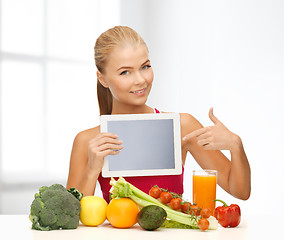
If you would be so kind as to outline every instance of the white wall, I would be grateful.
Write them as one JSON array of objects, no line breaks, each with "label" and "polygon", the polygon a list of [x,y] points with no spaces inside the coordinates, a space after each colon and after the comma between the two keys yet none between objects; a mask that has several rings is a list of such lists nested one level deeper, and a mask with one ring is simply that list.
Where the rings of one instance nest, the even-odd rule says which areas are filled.
[{"label": "white wall", "polygon": [[[155,76],[154,84],[151,96],[148,103],[164,111],[187,112],[193,115],[204,125],[212,125],[208,116],[208,109],[213,105],[215,114],[230,130],[241,136],[250,162],[252,173],[252,191],[251,198],[247,201],[239,201],[232,198],[222,190],[218,189],[217,195],[227,201],[239,203],[246,213],[254,212],[258,208],[263,208],[264,203],[279,201],[284,194],[283,182],[284,156],[282,149],[284,129],[283,124],[284,117],[282,113],[284,98],[283,94],[284,86],[284,14],[284,1],[244,1],[206,1],[168,0],[142,1],[121,0],[121,24],[130,26],[139,32],[146,42],[150,50],[150,57]],[[191,199],[191,171],[198,167],[192,157],[188,157],[186,166],[185,181],[185,196]],[[280,203],[279,209],[284,213],[284,209]]]},{"label": "white wall", "polygon": [[[78,5],[78,0],[0,0],[0,214],[28,214],[34,194],[40,186],[56,183],[66,184],[68,175],[70,154],[74,138],[78,132],[99,125],[99,112],[96,93],[96,70],[93,50],[96,38],[105,30],[119,23],[119,0],[83,0]],[[102,196],[99,190],[96,194]]]}]

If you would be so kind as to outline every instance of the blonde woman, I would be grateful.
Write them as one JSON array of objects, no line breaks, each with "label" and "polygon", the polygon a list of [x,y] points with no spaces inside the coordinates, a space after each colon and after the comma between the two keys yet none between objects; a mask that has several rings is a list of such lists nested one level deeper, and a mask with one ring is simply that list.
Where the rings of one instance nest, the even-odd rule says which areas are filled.
[{"label": "blonde woman", "polygon": [[[101,34],[95,43],[95,61],[97,69],[97,95],[101,114],[138,114],[151,113],[164,114],[158,110],[146,105],[153,81],[153,71],[151,65],[147,46],[139,34],[131,28],[123,26],[116,26]],[[203,169],[214,169],[218,171],[218,184],[226,191],[234,197],[245,200],[249,198],[251,188],[250,181],[250,167],[240,137],[229,130],[213,115],[213,109],[209,109],[209,116],[214,125],[207,127],[203,127],[200,122],[188,113],[180,113],[183,170],[181,175],[159,176],[127,177],[126,180],[148,193],[150,188],[156,184],[160,187],[166,188],[179,194],[183,194],[183,182],[184,166],[187,154],[190,153]],[[101,174],[105,156],[119,154],[123,147],[123,143],[118,136],[112,133],[100,133],[100,126],[95,127],[78,133],[74,141],[70,161],[70,165],[67,188],[75,187],[86,196],[94,194],[97,182],[99,181],[104,198],[109,202],[109,178],[103,178]],[[230,160],[219,150],[229,150],[231,154]]]}]

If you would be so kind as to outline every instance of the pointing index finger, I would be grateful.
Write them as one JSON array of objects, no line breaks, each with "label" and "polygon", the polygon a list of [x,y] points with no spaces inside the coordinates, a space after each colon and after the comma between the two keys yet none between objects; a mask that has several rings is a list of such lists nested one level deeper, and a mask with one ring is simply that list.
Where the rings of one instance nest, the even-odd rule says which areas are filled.
[{"label": "pointing index finger", "polygon": [[183,140],[185,141],[191,139],[195,137],[197,137],[202,134],[204,134],[207,130],[208,129],[204,127],[199,129],[198,129],[190,133],[185,136],[184,136]]}]

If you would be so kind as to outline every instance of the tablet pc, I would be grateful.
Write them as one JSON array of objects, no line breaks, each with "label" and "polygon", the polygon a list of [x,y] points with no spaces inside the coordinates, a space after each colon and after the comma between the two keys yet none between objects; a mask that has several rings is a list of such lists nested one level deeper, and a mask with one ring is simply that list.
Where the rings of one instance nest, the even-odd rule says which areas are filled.
[{"label": "tablet pc", "polygon": [[164,113],[160,114],[130,114],[108,115],[102,115],[100,118],[100,126],[101,132],[110,132],[119,136],[118,139],[122,140],[124,148],[116,155],[109,155],[104,158],[104,165],[102,169],[102,177],[108,177],[131,176],[144,176],[167,175],[174,175],[181,174],[182,170],[181,143],[180,116],[178,113]]}]

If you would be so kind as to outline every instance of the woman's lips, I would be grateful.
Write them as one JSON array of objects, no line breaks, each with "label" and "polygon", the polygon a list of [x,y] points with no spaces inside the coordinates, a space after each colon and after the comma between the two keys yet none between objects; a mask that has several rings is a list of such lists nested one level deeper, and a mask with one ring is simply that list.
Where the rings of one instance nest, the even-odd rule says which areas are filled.
[{"label": "woman's lips", "polygon": [[145,94],[146,88],[141,89],[136,91],[130,91],[130,93],[131,93],[138,96],[143,96]]}]

